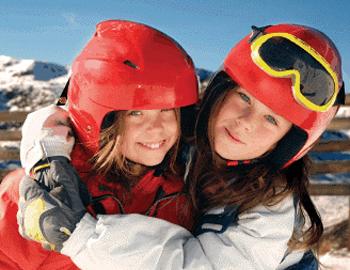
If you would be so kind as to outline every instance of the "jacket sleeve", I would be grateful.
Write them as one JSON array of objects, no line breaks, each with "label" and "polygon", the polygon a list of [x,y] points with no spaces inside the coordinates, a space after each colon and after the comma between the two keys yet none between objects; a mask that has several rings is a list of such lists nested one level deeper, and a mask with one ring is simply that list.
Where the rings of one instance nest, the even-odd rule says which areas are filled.
[{"label": "jacket sleeve", "polygon": [[213,231],[204,233],[195,237],[185,229],[181,227],[162,220],[136,214],[99,216],[97,221],[87,214],[80,222],[70,238],[64,244],[62,253],[69,256],[83,270],[98,269],[196,269],[276,269],[283,258],[287,248],[287,244],[293,232],[295,210],[292,197],[290,196],[274,206],[269,208],[260,206],[240,215],[237,223],[229,227],[222,233],[217,233]]}]

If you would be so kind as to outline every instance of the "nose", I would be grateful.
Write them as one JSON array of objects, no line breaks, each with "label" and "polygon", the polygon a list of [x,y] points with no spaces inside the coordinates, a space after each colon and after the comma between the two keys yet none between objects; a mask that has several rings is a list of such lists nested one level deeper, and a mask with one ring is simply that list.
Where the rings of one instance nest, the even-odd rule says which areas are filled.
[{"label": "nose", "polygon": [[163,130],[164,125],[160,112],[158,112],[156,113],[151,115],[147,121],[148,121],[148,126],[147,130],[150,131],[159,131]]},{"label": "nose", "polygon": [[237,119],[237,125],[241,128],[247,132],[251,132],[254,131],[255,128],[258,120],[254,112],[249,108],[244,109]]}]

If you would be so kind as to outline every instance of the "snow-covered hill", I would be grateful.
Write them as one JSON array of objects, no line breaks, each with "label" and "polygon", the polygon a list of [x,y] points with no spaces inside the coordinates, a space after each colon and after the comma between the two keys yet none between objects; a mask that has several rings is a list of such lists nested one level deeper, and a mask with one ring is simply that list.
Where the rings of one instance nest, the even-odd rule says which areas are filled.
[{"label": "snow-covered hill", "polygon": [[199,77],[200,82],[206,81],[209,80],[210,76],[214,73],[212,72],[202,68],[196,68],[196,72],[198,77]]},{"label": "snow-covered hill", "polygon": [[8,111],[22,110],[29,111],[51,103],[59,96],[68,78],[68,68],[57,64],[49,63],[26,59],[22,60],[15,59],[8,56],[0,55],[0,110],[10,110]]}]

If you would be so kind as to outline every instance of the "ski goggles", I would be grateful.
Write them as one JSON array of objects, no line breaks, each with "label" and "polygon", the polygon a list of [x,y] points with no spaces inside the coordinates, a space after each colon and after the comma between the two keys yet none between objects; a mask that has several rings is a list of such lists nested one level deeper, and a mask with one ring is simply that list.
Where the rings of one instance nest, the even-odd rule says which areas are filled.
[{"label": "ski goggles", "polygon": [[292,89],[294,97],[299,103],[310,110],[322,112],[326,111],[333,106],[339,91],[339,85],[337,75],[330,65],[321,55],[305,42],[290,34],[286,33],[270,33],[259,36],[252,41],[251,48],[252,51],[251,56],[256,65],[269,75],[274,77],[281,78],[291,77],[292,81]]}]

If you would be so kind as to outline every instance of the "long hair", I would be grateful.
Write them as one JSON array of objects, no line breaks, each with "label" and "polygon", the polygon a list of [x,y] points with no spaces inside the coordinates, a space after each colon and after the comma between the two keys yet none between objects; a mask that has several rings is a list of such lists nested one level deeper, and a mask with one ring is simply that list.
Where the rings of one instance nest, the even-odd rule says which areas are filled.
[{"label": "long hair", "polygon": [[[114,111],[106,115],[101,128],[100,137],[100,148],[91,160],[93,165],[93,169],[97,174],[106,176],[120,183],[128,189],[140,179],[140,177],[150,169],[157,167],[150,167],[130,161],[121,153],[120,148],[123,142],[125,126],[125,119],[127,111]],[[163,173],[167,174],[178,175],[182,173],[182,167],[177,162],[177,155],[181,136],[180,121],[180,114],[179,109],[175,109],[175,113],[178,127],[178,137],[174,145],[166,155],[161,165],[165,168]]]},{"label": "long hair", "polygon": [[259,205],[271,206],[276,204],[291,194],[299,201],[300,214],[309,220],[310,226],[302,231],[293,233],[289,246],[293,249],[310,247],[317,243],[323,232],[323,226],[319,215],[311,200],[307,190],[307,186],[309,182],[308,173],[308,165],[307,156],[295,162],[284,170],[275,171],[268,167],[268,165],[262,162],[253,163],[249,165],[236,167],[228,167],[225,161],[215,153],[214,144],[213,123],[228,92],[238,87],[228,76],[220,75],[210,84],[204,96],[203,104],[200,110],[196,125],[196,130],[195,139],[197,147],[195,152],[194,161],[189,173],[189,189],[193,204],[199,216],[211,209],[228,205],[238,205],[240,213]]}]

